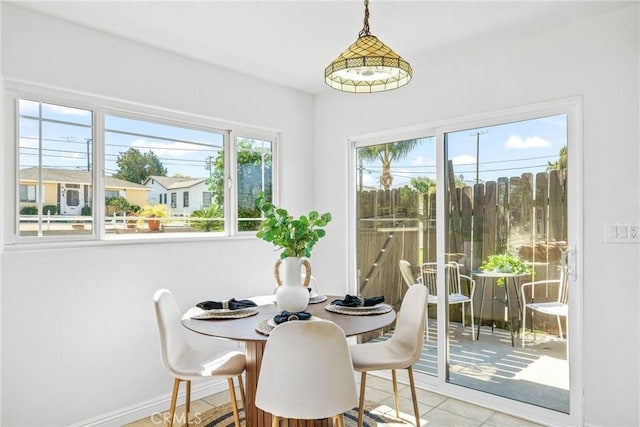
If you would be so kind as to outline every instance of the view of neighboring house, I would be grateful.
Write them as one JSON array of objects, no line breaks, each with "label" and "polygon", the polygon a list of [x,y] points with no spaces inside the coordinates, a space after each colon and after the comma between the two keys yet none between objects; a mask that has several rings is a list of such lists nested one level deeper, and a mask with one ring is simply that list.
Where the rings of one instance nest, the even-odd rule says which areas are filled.
[{"label": "view of neighboring house", "polygon": [[[43,196],[43,206],[56,206],[59,215],[81,215],[83,206],[92,207],[91,173],[87,171],[78,171],[59,169],[46,168],[42,170]],[[147,204],[147,195],[148,189],[141,185],[108,176],[105,179],[105,197],[123,197],[132,205],[142,206]],[[36,205],[36,200],[38,177],[38,168],[28,168],[20,171],[20,208]]]},{"label": "view of neighboring house", "polygon": [[148,204],[161,204],[167,206],[171,215],[189,215],[195,211],[211,205],[212,195],[205,178],[175,177],[149,176],[142,185],[149,190],[147,198]]}]

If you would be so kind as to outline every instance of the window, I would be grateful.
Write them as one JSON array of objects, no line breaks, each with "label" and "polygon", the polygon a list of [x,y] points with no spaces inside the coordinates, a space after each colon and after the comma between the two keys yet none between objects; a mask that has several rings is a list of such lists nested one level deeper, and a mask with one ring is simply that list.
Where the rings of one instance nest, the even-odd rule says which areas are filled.
[{"label": "window", "polygon": [[[16,142],[19,174],[16,190],[15,208],[18,240],[47,237],[57,240],[64,240],[82,235],[97,239],[127,233],[135,233],[136,238],[152,232],[149,226],[151,213],[162,216],[160,231],[197,232],[212,232],[221,235],[232,235],[239,231],[256,229],[260,215],[252,205],[259,191],[264,191],[269,199],[273,197],[273,154],[275,134],[260,132],[260,138],[229,136],[243,133],[226,123],[213,124],[209,119],[135,106],[128,112],[124,103],[70,94],[73,102],[53,103],[43,100],[21,99],[18,92],[23,85],[15,84],[20,89],[9,89],[7,93],[16,98],[16,112],[19,119]],[[94,177],[103,171],[104,175],[98,180],[100,187],[94,186]],[[65,93],[58,93],[55,99],[65,99]],[[103,131],[96,133],[98,120]],[[131,216],[138,217],[134,225]]]},{"label": "window", "polygon": [[256,231],[261,220],[254,218],[260,218],[261,214],[254,206],[254,201],[260,192],[264,192],[267,200],[271,200],[273,183],[272,172],[272,142],[268,141],[243,137],[237,137],[236,142],[237,172],[237,197],[238,231]]},{"label": "window", "polygon": [[34,203],[37,201],[36,198],[36,186],[34,185],[26,185],[20,184],[19,192],[20,194],[20,202],[27,202]]},{"label": "window", "polygon": [[202,203],[203,207],[209,207],[211,204],[212,197],[212,193],[209,191],[204,191],[203,194]]},{"label": "window", "polygon": [[[24,209],[23,202],[36,203],[37,218],[17,217],[19,237],[70,236],[84,234],[92,234],[92,217],[89,213],[91,206],[90,194],[92,187],[93,119],[94,115],[92,111],[56,104],[20,99],[18,103],[18,166],[19,210]],[[81,216],[85,227],[81,229],[71,227],[72,223],[78,221]]]},{"label": "window", "polygon": [[79,206],[80,202],[80,194],[78,190],[76,189],[67,189],[66,194],[66,205],[70,207],[75,207]]}]

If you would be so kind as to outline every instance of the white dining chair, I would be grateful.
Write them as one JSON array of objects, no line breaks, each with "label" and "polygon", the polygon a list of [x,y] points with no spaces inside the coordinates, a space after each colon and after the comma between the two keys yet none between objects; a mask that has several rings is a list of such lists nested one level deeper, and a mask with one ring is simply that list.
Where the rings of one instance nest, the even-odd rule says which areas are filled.
[{"label": "white dining chair", "polygon": [[420,357],[424,342],[424,333],[428,294],[428,288],[420,284],[414,284],[409,287],[403,299],[392,336],[386,341],[352,344],[350,348],[354,370],[361,372],[358,426],[362,427],[364,408],[364,402],[366,383],[366,375],[367,371],[385,370],[390,369],[392,373],[392,382],[395,402],[396,416],[399,417],[399,411],[396,369],[407,369],[412,396],[416,426],[420,426],[420,419],[418,407],[412,366]]},{"label": "white dining chair", "polygon": [[307,321],[290,321],[277,326],[271,333],[265,346],[255,399],[256,406],[272,415],[272,427],[278,427],[282,418],[310,420],[333,417],[336,426],[344,426],[343,413],[353,408],[357,401],[357,392],[348,344],[344,332],[333,322],[321,320],[309,320]]},{"label": "white dining chair", "polygon": [[204,378],[227,378],[234,418],[236,427],[240,427],[240,421],[233,378],[237,376],[239,385],[243,407],[245,407],[245,396],[242,375],[245,370],[246,360],[244,353],[237,351],[223,351],[201,350],[193,348],[189,343],[186,336],[186,329],[181,324],[181,316],[176,302],[171,292],[165,289],[160,289],[154,295],[155,310],[160,334],[161,354],[162,364],[174,377],[174,382],[168,422],[169,427],[173,423],[180,382],[186,381],[185,412],[187,422],[190,408],[190,401],[191,381]]}]

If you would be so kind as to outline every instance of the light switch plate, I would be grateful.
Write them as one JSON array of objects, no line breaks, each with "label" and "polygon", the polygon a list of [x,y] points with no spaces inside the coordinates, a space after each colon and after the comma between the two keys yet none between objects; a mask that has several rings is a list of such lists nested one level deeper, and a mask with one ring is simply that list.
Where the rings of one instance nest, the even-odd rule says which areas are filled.
[{"label": "light switch plate", "polygon": [[640,227],[636,224],[614,223],[605,223],[605,241],[608,243],[640,243]]}]

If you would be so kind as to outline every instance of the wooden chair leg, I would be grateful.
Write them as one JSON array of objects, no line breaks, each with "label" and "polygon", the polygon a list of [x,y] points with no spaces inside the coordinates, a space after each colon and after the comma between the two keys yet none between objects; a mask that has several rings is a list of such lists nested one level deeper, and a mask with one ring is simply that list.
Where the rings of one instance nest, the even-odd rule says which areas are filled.
[{"label": "wooden chair leg", "polygon": [[234,382],[232,377],[228,378],[228,384],[233,415],[234,419],[234,423],[236,427],[240,427],[240,421],[239,414],[236,397],[235,390]]},{"label": "wooden chair leg", "polygon": [[366,371],[363,371],[361,374],[360,397],[359,402],[358,427],[362,427],[363,423],[364,407],[364,402],[366,383]]},{"label": "wooden chair leg", "polygon": [[396,371],[397,370],[393,369],[391,370],[392,374],[392,382],[394,397],[396,416],[398,418],[400,417],[399,412],[398,390],[397,383],[397,378]]},{"label": "wooden chair leg", "polygon": [[240,391],[243,408],[245,411],[246,413],[246,399],[245,390],[243,382],[242,375],[239,375],[238,378],[239,387]]},{"label": "wooden chair leg", "polygon": [[168,427],[172,427],[174,417],[175,413],[177,397],[181,380],[177,378],[174,379],[174,384],[173,388],[171,401],[168,422],[167,420]]},{"label": "wooden chair leg", "polygon": [[407,368],[408,371],[412,396],[414,411],[415,416],[416,420],[416,426],[419,427],[420,425],[420,417],[418,408],[416,391],[415,386],[413,374],[412,365]]},{"label": "wooden chair leg", "polygon": [[190,410],[190,404],[191,386],[191,382],[190,380],[186,380],[186,385],[185,406],[185,422],[188,427],[189,414]]},{"label": "wooden chair leg", "polygon": [[272,415],[272,427],[279,427],[279,417],[275,415]]},{"label": "wooden chair leg", "polygon": [[343,414],[338,414],[333,417],[335,421],[335,425],[338,427],[345,427]]}]

